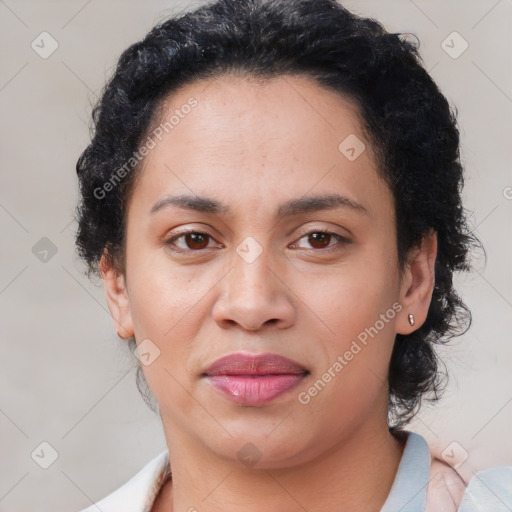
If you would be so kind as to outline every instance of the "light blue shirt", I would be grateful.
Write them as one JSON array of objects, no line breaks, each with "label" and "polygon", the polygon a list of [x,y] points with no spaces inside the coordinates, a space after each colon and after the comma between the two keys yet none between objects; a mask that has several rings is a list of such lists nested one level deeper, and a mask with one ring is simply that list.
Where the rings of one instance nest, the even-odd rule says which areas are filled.
[{"label": "light blue shirt", "polygon": [[[395,479],[387,499],[380,512],[425,512],[431,460],[431,456],[427,442],[421,435],[408,431],[408,437]],[[466,486],[462,501],[457,508],[457,512],[512,512],[512,466],[502,466],[479,471],[474,475]]]},{"label": "light blue shirt", "polygon": [[[431,457],[427,442],[421,435],[404,430],[407,435],[404,451],[392,487],[380,512],[425,512],[430,471]],[[156,457],[145,466],[129,481],[109,495],[81,512],[149,512],[158,493],[170,472],[168,451],[166,450]],[[512,465],[492,468],[479,471],[474,475],[466,486],[463,498],[456,512],[512,512]],[[451,499],[442,510],[436,510],[433,512],[444,512],[455,509]]]}]

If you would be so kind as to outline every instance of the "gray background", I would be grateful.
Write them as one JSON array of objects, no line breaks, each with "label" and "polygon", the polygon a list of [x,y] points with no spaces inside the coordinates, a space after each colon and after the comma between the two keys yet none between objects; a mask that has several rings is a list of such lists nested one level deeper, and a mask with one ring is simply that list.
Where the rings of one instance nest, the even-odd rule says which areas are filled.
[{"label": "gray background", "polygon": [[[72,0],[68,1],[0,0],[1,65],[0,70],[1,145],[0,225],[2,230],[0,292],[2,319],[0,414],[2,464],[0,470],[0,511],[80,510],[117,488],[166,447],[159,418],[146,407],[136,389],[133,360],[124,343],[118,339],[99,283],[88,282],[74,250],[73,209],[77,200],[76,159],[87,144],[90,107],[123,49],[143,36],[159,19],[201,2]],[[475,315],[472,330],[440,352],[448,367],[451,382],[442,402],[434,408],[425,407],[409,429],[423,434],[436,454],[455,442],[447,451],[460,460],[466,450],[470,457],[457,469],[468,479],[477,469],[512,463],[512,354],[511,211],[512,207],[511,144],[511,42],[512,2],[508,0],[449,1],[403,0],[385,1],[345,1],[345,5],[356,12],[381,20],[389,30],[415,33],[421,40],[420,50],[428,70],[451,102],[457,106],[462,135],[462,158],[467,168],[466,207],[473,212],[470,222],[487,249],[487,266],[478,256],[475,273],[457,280],[458,288]],[[455,30],[470,44],[467,50],[455,60],[440,45]],[[59,43],[56,51],[44,60],[30,45],[45,30]],[[32,249],[45,236],[58,251],[41,262]],[[48,442],[59,456],[47,470],[38,465],[50,461],[51,450],[40,443]]]}]

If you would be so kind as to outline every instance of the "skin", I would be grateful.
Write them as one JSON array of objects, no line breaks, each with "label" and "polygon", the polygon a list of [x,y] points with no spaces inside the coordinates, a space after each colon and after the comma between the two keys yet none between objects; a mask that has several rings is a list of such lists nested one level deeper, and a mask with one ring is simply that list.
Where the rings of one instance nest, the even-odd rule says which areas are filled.
[{"label": "skin", "polygon": [[[387,372],[396,333],[407,334],[423,325],[432,296],[437,239],[434,232],[425,237],[421,246],[411,251],[402,274],[398,267],[393,196],[377,172],[370,145],[362,133],[356,107],[344,97],[323,88],[307,77],[285,76],[263,81],[241,77],[225,76],[185,85],[166,102],[164,119],[193,97],[199,102],[148,154],[127,207],[126,277],[102,258],[100,267],[111,313],[121,338],[149,339],[160,349],[160,356],[142,370],[158,402],[172,469],[172,479],[163,488],[151,510],[262,511],[292,511],[379,510],[387,498],[403,452],[403,445],[389,433],[387,422]],[[215,391],[201,373],[218,358],[237,351],[253,353],[273,352],[302,363],[310,372],[302,384],[263,406],[241,407]],[[374,324],[396,302],[403,307],[306,406],[298,402],[298,394],[312,386],[364,330]],[[278,206],[287,200],[335,192],[361,204],[367,211],[346,207],[301,213],[281,219],[275,217]],[[206,196],[230,206],[230,214],[203,213],[171,205],[151,215],[151,207],[165,196],[184,194]],[[358,158],[351,162],[337,148],[349,134],[355,134],[367,147]],[[235,251],[246,237],[254,237],[263,252],[250,264]],[[236,454],[248,442],[256,446],[262,457],[250,468]],[[200,240],[183,237],[166,246],[166,241],[186,230],[211,235]],[[350,241],[346,243],[334,236],[318,241],[308,234],[324,228]],[[408,324],[409,313],[414,314],[415,326]],[[170,247],[186,252],[177,255]]]}]

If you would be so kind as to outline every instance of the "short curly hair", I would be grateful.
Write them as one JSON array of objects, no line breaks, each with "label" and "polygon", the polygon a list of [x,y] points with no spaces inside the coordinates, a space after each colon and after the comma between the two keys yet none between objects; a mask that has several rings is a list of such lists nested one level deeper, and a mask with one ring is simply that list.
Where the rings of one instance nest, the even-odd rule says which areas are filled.
[{"label": "short curly hair", "polygon": [[[388,185],[394,197],[399,265],[402,270],[408,251],[420,244],[423,237],[432,229],[437,233],[438,244],[433,295],[425,323],[409,335],[396,335],[388,376],[388,418],[390,430],[402,428],[416,415],[423,399],[438,400],[443,387],[443,374],[439,370],[440,360],[433,347],[465,332],[471,323],[471,313],[453,288],[453,272],[470,270],[470,248],[480,243],[468,228],[467,216],[461,201],[463,174],[460,156],[457,114],[423,66],[418,47],[400,33],[388,33],[377,20],[356,16],[334,0],[217,0],[159,23],[144,38],[124,51],[93,112],[93,138],[77,162],[81,199],[76,211],[78,226],[76,238],[77,251],[88,267],[87,274],[99,276],[99,262],[103,253],[118,270],[124,272],[126,206],[141,165],[136,163],[118,185],[105,193],[104,184],[131,159],[155,123],[165,99],[182,86],[197,80],[232,73],[264,79],[287,74],[305,76],[355,102],[358,107],[363,132],[371,144],[379,173]],[[140,388],[146,383],[138,365],[137,384],[147,403],[151,393]]]}]

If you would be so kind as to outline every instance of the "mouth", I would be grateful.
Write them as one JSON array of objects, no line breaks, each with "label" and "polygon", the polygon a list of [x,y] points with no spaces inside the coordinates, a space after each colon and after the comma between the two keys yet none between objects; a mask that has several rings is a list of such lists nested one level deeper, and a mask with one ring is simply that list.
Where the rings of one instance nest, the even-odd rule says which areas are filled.
[{"label": "mouth", "polygon": [[257,406],[265,405],[295,387],[309,374],[308,370],[297,362],[279,355],[270,353],[254,355],[239,353],[235,353],[216,360],[202,375],[208,380],[214,389],[232,401],[240,405]]}]

